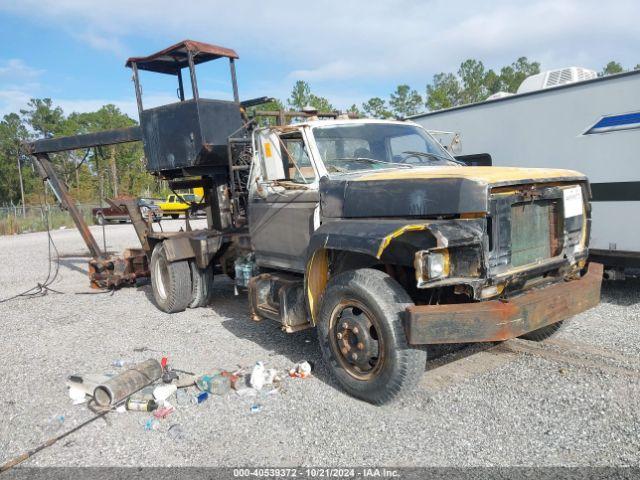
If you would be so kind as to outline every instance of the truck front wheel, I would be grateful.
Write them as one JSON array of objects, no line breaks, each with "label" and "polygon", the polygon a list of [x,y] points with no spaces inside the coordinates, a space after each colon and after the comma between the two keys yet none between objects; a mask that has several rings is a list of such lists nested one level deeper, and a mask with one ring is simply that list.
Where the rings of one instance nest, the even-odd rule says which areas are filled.
[{"label": "truck front wheel", "polygon": [[155,302],[159,309],[167,313],[174,313],[184,311],[192,300],[192,290],[191,273],[188,260],[169,262],[167,259],[164,245],[161,241],[155,247],[152,254],[150,267],[151,275],[151,283]]},{"label": "truck front wheel", "polygon": [[408,346],[402,322],[403,311],[413,303],[405,290],[392,278],[383,272],[373,269],[364,268],[339,274],[330,280],[322,300],[318,320],[317,331],[323,357],[333,375],[341,386],[351,395],[374,404],[383,404],[401,396],[413,388],[424,372],[426,361],[426,351]]}]

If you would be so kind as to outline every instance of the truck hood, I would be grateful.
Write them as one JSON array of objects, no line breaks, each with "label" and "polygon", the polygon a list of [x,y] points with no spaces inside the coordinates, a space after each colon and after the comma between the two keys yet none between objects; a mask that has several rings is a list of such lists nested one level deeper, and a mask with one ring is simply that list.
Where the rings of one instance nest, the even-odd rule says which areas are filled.
[{"label": "truck hood", "polygon": [[470,167],[423,167],[409,169],[405,168],[374,172],[368,172],[352,179],[356,181],[426,179],[444,178],[472,180],[479,183],[491,184],[492,186],[527,183],[543,181],[554,181],[560,179],[585,179],[584,175],[576,171],[560,169],[532,168],[500,167],[468,166]]},{"label": "truck hood", "polygon": [[361,172],[332,178],[323,177],[320,182],[322,216],[332,218],[397,217],[421,217],[488,212],[489,191],[492,187],[538,183],[576,181],[586,181],[586,177],[578,172],[569,170],[534,168],[493,167],[423,167],[419,168],[390,169],[376,172]]}]

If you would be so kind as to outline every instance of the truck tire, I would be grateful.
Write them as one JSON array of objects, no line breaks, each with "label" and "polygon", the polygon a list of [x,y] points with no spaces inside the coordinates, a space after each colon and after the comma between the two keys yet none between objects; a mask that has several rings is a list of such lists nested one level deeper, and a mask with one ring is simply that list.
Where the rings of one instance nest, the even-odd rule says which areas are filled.
[{"label": "truck tire", "polygon": [[323,357],[336,381],[351,395],[374,404],[383,404],[402,396],[414,387],[425,370],[426,351],[413,348],[408,344],[402,322],[403,313],[407,306],[414,304],[406,292],[391,276],[378,270],[366,268],[342,272],[330,280],[321,302],[317,326],[317,333]]},{"label": "truck tire", "polygon": [[213,282],[214,280],[213,269],[210,267],[203,269],[199,269],[195,261],[190,261],[189,264],[191,273],[192,291],[191,300],[189,304],[189,308],[194,308],[203,307],[209,304],[211,300],[213,292]]},{"label": "truck tire", "polygon": [[172,214],[170,215],[172,219],[177,219],[179,218],[179,214]]},{"label": "truck tire", "polygon": [[173,262],[168,262],[165,250],[164,245],[161,241],[155,247],[152,254],[150,267],[151,273],[151,284],[156,305],[161,310],[167,313],[174,313],[184,311],[191,301],[192,291],[191,273],[188,260],[184,260]]},{"label": "truck tire", "polygon": [[102,213],[98,213],[95,218],[95,223],[99,225],[106,225],[107,222],[103,214]]},{"label": "truck tire", "polygon": [[527,340],[539,342],[551,337],[555,335],[561,328],[564,322],[565,321],[559,321],[559,322],[552,324],[546,326],[536,330],[527,333],[518,337],[519,338]]}]

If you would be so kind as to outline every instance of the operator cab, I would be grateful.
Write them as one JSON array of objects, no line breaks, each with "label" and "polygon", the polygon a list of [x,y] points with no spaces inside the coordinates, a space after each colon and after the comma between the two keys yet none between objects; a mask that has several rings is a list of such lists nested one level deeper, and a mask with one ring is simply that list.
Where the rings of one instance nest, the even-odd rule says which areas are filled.
[{"label": "operator cab", "polygon": [[[235,50],[191,40],[185,40],[149,56],[128,58],[126,66],[132,69],[141,129],[148,171],[159,174],[166,178],[172,178],[206,174],[213,175],[226,172],[228,168],[227,140],[235,132],[243,127],[234,61],[239,58]],[[226,57],[229,61],[234,101],[200,98],[195,65]],[[177,102],[153,108],[144,109],[142,90],[139,77],[139,70],[176,76],[178,98]],[[183,78],[183,69],[188,69],[193,98],[186,99]]]}]

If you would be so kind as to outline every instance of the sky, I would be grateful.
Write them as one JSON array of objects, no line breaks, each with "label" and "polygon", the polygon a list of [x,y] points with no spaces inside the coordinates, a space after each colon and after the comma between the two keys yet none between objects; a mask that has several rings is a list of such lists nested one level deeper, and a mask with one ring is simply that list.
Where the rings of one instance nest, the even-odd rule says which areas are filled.
[{"label": "sky", "polygon": [[[639,1],[545,0],[509,1],[375,1],[352,0],[330,1],[278,1],[108,0],[0,0],[0,116],[24,107],[31,97],[49,97],[67,113],[90,111],[110,102],[137,119],[131,71],[123,66],[129,56],[145,56],[186,38],[233,48],[239,55],[237,70],[241,100],[267,95],[286,100],[296,79],[308,81],[314,94],[327,97],[336,107],[345,109],[376,95],[386,99],[398,84],[408,83],[422,94],[435,73],[456,71],[461,62],[468,58],[481,59],[487,68],[499,68],[522,56],[541,62],[543,69],[579,66],[600,70],[612,58],[630,69],[640,62]],[[198,72],[200,96],[211,98],[232,98],[227,63],[219,60],[202,66]],[[142,82],[145,107],[175,101],[175,87],[172,77],[144,72]]]}]

